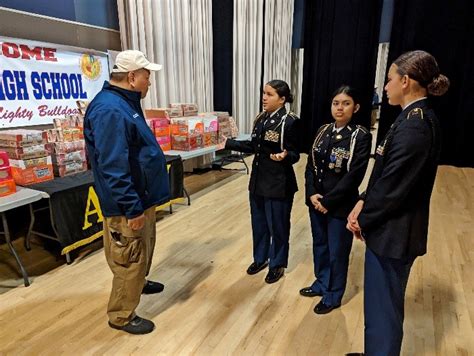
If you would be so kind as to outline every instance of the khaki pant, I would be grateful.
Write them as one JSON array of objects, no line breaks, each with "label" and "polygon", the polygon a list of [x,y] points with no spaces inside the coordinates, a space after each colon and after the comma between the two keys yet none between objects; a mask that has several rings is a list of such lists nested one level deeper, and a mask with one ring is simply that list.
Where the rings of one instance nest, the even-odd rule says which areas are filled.
[{"label": "khaki pant", "polygon": [[139,303],[146,276],[147,276],[150,270],[155,243],[156,226],[155,207],[145,210],[145,226],[140,230],[134,231],[127,226],[127,220],[125,216],[106,217],[104,221],[104,249],[107,262],[113,274],[113,282],[112,289],[107,309],[109,320],[112,324],[122,326],[126,324],[135,317],[135,310]]}]

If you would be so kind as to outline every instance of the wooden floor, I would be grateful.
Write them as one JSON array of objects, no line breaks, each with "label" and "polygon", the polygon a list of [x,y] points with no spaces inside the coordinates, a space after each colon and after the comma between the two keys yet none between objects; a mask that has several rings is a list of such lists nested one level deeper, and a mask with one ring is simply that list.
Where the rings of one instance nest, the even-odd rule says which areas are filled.
[{"label": "wooden floor", "polygon": [[[298,296],[298,290],[312,282],[313,275],[309,221],[303,198],[303,182],[304,158],[296,167],[301,191],[297,193],[293,210],[289,267],[284,278],[274,285],[264,283],[265,272],[250,277],[244,272],[251,261],[251,236],[247,186],[248,176],[241,173],[225,173],[216,180],[212,172],[207,177],[216,181],[212,184],[203,184],[193,196],[192,206],[175,206],[175,213],[163,216],[157,223],[157,244],[151,278],[166,284],[163,294],[143,297],[138,310],[139,315],[152,319],[156,325],[155,332],[144,336],[132,336],[107,327],[106,305],[111,287],[111,275],[101,250],[78,259],[72,266],[63,264],[34,278],[32,286],[11,288],[0,296],[0,354],[11,355],[107,354],[166,355],[308,355],[342,355],[349,351],[363,351],[363,244],[355,241],[351,256],[348,286],[341,308],[325,316],[318,316],[312,311],[319,298],[306,298]],[[474,232],[474,169],[440,167],[433,196],[428,254],[415,262],[407,291],[405,331],[403,355],[474,355]],[[26,267],[31,267],[32,261],[28,259]]]}]

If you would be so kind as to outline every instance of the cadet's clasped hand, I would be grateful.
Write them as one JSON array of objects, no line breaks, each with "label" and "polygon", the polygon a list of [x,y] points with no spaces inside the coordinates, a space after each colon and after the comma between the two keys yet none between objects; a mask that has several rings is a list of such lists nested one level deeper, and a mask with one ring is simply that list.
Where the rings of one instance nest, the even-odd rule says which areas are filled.
[{"label": "cadet's clasped hand", "polygon": [[275,161],[281,161],[286,157],[288,153],[286,149],[282,152],[274,154],[270,154],[270,158]]},{"label": "cadet's clasped hand", "polygon": [[347,223],[346,228],[351,231],[354,235],[355,238],[362,241],[366,241],[365,240],[362,235],[360,226],[357,219],[362,209],[364,204],[364,200],[359,200],[349,215],[347,219]]},{"label": "cadet's clasped hand", "polygon": [[328,211],[321,203],[319,200],[323,198],[323,196],[319,194],[316,194],[310,197],[311,202],[315,208],[315,209],[324,214],[326,214]]}]

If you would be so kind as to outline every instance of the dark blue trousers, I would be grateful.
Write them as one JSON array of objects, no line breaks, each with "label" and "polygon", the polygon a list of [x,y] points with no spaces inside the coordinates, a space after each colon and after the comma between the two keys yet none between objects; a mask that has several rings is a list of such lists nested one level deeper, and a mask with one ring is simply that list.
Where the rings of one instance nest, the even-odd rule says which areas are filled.
[{"label": "dark blue trousers", "polygon": [[398,356],[400,353],[403,335],[404,307],[404,297],[411,267],[415,258],[411,257],[402,259],[396,259],[384,257],[378,255],[366,247],[365,262],[364,287],[365,342],[365,355],[374,356]]},{"label": "dark blue trousers", "polygon": [[253,236],[253,252],[254,262],[262,263],[269,260],[269,268],[282,267],[287,267],[288,261],[289,245],[290,223],[291,212],[293,201],[293,196],[285,199],[268,198],[253,194],[250,194],[250,201],[251,217]]},{"label": "dark blue trousers", "polygon": [[313,291],[323,294],[322,302],[327,305],[332,306],[340,305],[346,287],[349,258],[352,245],[353,237],[352,233],[346,229],[347,220],[332,217],[326,214],[322,214],[310,207],[309,211],[313,241],[313,252],[314,272],[316,279],[311,287]]}]

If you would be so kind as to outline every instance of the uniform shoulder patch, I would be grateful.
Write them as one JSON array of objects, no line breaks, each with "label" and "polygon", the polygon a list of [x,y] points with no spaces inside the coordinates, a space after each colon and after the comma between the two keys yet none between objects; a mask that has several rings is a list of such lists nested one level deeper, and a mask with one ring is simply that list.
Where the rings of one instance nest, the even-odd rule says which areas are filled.
[{"label": "uniform shoulder patch", "polygon": [[366,134],[370,132],[363,126],[361,125],[356,125],[357,129],[358,129],[364,133],[366,133]]},{"label": "uniform shoulder patch", "polygon": [[424,114],[422,109],[420,108],[414,108],[408,113],[407,118],[408,119],[416,118],[424,120]]},{"label": "uniform shoulder patch", "polygon": [[290,111],[286,114],[296,120],[300,118],[294,113]]},{"label": "uniform shoulder patch", "polygon": [[321,126],[317,132],[320,133],[318,132],[323,132],[327,130],[331,125],[330,123],[326,124],[325,124]]},{"label": "uniform shoulder patch", "polygon": [[256,117],[255,120],[256,121],[262,117],[265,113],[265,111],[260,112]]}]

